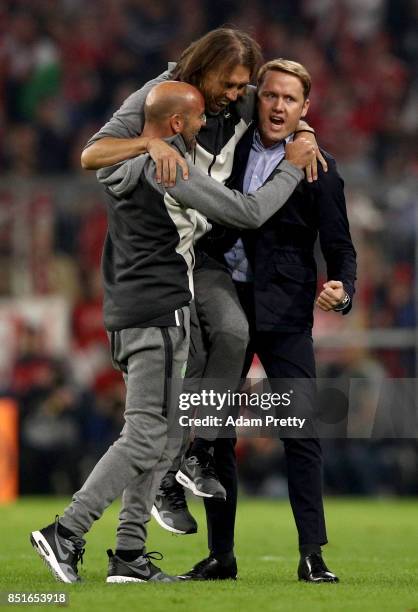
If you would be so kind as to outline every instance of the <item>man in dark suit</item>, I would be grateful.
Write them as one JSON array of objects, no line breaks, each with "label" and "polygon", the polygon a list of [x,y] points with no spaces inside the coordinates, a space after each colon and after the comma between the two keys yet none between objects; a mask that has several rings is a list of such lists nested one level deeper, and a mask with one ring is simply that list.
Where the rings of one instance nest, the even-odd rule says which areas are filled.
[{"label": "man in dark suit", "polygon": [[[212,243],[218,254],[225,252],[225,260],[232,273],[240,299],[250,323],[250,344],[245,375],[256,352],[275,391],[280,388],[280,380],[298,379],[299,403],[303,408],[313,403],[316,375],[312,336],[313,314],[317,285],[317,274],[314,253],[314,245],[318,236],[327,267],[328,279],[316,300],[316,305],[324,311],[338,311],[345,315],[351,308],[356,270],[356,255],[350,236],[342,181],[331,156],[324,152],[328,165],[328,173],[319,170],[319,180],[313,184],[302,182],[281,210],[258,230],[239,235],[220,229],[219,241]],[[303,65],[286,60],[272,60],[260,69],[258,77],[258,123],[243,137],[236,150],[233,173],[228,184],[247,193],[255,190],[268,180],[273,170],[283,158],[286,144],[291,139],[299,119],[305,116],[309,107],[310,77]],[[299,536],[300,561],[298,571],[298,579],[310,582],[337,582],[338,578],[326,567],[321,554],[321,546],[327,542],[322,496],[322,456],[320,442],[312,432],[304,431],[297,438],[285,431],[283,439],[288,469],[289,496]]]}]

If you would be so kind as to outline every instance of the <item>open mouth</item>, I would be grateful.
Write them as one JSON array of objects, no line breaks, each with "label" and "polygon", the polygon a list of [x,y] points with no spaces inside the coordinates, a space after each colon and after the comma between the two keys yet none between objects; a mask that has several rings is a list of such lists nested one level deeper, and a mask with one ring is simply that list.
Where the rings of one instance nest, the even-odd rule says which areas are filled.
[{"label": "open mouth", "polygon": [[274,125],[280,127],[284,125],[284,120],[282,117],[270,116],[270,122]]}]

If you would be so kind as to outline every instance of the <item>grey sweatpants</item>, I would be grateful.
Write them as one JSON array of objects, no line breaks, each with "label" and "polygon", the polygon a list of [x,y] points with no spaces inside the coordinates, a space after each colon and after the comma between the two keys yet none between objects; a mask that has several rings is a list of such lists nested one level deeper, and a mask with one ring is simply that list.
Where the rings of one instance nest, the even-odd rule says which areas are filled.
[{"label": "grey sweatpants", "polygon": [[[194,281],[195,299],[191,306],[191,315],[190,319],[191,331],[190,346],[184,387],[184,391],[191,393],[205,390],[223,393],[229,390],[234,391],[239,388],[249,339],[248,321],[240,303],[235,287],[230,274],[225,267],[205,254],[201,254],[201,261],[193,274]],[[176,473],[180,466],[191,440],[185,427],[183,444],[169,471]],[[209,440],[216,438],[218,432],[214,427],[206,429],[200,428],[199,436]],[[201,406],[199,416],[204,416]]]},{"label": "grey sweatpants", "polygon": [[188,355],[190,330],[189,307],[181,309],[180,325],[175,327],[128,328],[111,334],[112,359],[116,367],[123,371],[127,389],[124,418],[125,424],[119,437],[98,462],[80,490],[74,494],[72,501],[60,519],[60,523],[78,536],[83,536],[111,503],[123,493],[122,506],[119,518],[117,549],[142,549],[146,539],[146,526],[160,481],[179,451],[182,440],[180,436],[175,436],[170,429],[174,424],[171,418],[176,411]]}]

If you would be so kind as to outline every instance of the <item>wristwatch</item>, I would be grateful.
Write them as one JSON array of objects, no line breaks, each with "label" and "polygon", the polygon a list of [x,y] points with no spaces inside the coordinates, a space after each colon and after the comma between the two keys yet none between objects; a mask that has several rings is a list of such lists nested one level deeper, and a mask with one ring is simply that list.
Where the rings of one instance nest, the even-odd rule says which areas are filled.
[{"label": "wristwatch", "polygon": [[345,291],[345,294],[343,300],[332,309],[337,312],[340,311],[344,310],[349,304],[350,302],[350,297]]}]

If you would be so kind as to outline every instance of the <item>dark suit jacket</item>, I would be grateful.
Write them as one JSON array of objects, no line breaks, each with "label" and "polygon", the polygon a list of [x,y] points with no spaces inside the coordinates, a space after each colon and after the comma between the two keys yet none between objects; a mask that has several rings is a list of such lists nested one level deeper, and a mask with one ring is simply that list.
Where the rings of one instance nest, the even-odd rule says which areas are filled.
[{"label": "dark suit jacket", "polygon": [[[242,233],[243,242],[254,273],[254,286],[256,329],[262,331],[302,331],[311,330],[313,323],[313,310],[317,287],[317,270],[314,254],[314,246],[319,234],[320,245],[327,265],[328,280],[341,280],[352,301],[356,274],[356,254],[349,231],[342,180],[337,171],[335,160],[324,151],[329,170],[325,174],[320,167],[318,181],[312,184],[304,181],[299,185],[282,209],[259,229]],[[254,128],[247,131],[236,149],[233,170],[227,185],[242,191],[244,176],[253,137]],[[238,232],[218,230],[218,239],[206,244],[206,251],[215,256],[228,250],[239,236]],[[351,302],[343,312],[345,314],[351,309]]]}]

